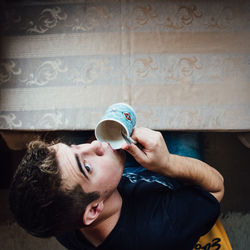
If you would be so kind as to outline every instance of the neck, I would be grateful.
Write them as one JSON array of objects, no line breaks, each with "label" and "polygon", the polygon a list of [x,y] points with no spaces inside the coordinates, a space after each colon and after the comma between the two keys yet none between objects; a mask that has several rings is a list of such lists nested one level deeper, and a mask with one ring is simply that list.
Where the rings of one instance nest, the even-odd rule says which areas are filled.
[{"label": "neck", "polygon": [[122,205],[122,199],[117,189],[104,203],[104,208],[102,213],[96,221],[89,226],[84,228],[80,229],[84,236],[95,246],[97,246],[101,244],[111,232],[113,230],[119,219]]}]

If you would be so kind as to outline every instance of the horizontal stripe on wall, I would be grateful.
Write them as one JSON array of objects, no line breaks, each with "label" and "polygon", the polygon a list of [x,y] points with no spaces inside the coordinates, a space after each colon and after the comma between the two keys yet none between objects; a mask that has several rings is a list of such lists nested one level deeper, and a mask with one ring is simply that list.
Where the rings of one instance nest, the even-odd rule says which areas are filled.
[{"label": "horizontal stripe on wall", "polygon": [[[135,109],[137,116],[137,127],[141,126],[161,130],[193,130],[234,131],[249,131],[250,123],[250,105],[232,105],[190,106],[185,107],[176,105],[163,107],[159,106],[144,105],[135,107],[132,102],[131,104]],[[62,109],[52,110],[9,112],[0,112],[0,122],[2,130],[66,130],[90,130],[94,129],[97,123],[101,118],[107,106],[105,105],[102,107],[98,106],[75,109]]]},{"label": "horizontal stripe on wall", "polygon": [[114,32],[122,31],[135,32],[150,32],[154,31],[161,32],[226,32],[244,30],[249,30],[249,13],[250,5],[248,1],[172,1],[86,1],[81,3],[68,1],[64,3],[44,1],[39,4],[26,4],[23,0],[21,4],[6,4],[2,15],[2,23],[3,31],[6,36],[19,35],[37,35],[44,34],[105,32],[111,31]]},{"label": "horizontal stripe on wall", "polygon": [[119,56],[121,55],[77,56],[49,58],[32,58],[4,59],[0,60],[0,83],[1,89],[8,88],[56,87],[70,86],[107,85],[132,84],[149,85],[160,84],[164,85],[189,84],[200,84],[205,85],[207,89],[210,84],[222,84],[226,85],[231,84],[244,85],[249,83],[250,75],[250,55],[244,54],[221,54],[217,53],[205,54],[150,54],[144,55],[140,54]]},{"label": "horizontal stripe on wall", "polygon": [[69,34],[51,35],[35,36],[7,37],[3,38],[2,45],[4,49],[1,56],[3,58],[28,58],[45,57],[68,56],[91,55],[124,55],[150,53],[210,53],[250,53],[250,48],[249,44],[250,36],[250,32],[206,33],[201,32],[197,33],[142,33],[140,32],[131,34],[127,33],[113,33],[107,32],[105,33],[79,34]]},{"label": "horizontal stripe on wall", "polygon": [[221,85],[210,85],[208,89],[202,85],[170,85],[166,86],[154,84],[145,86],[139,85],[124,85],[102,86],[70,87],[59,87],[31,88],[25,89],[21,88],[9,89],[3,89],[0,93],[0,102],[1,110],[6,111],[17,111],[48,110],[76,108],[81,108],[97,106],[106,106],[117,101],[132,102],[135,106],[142,105],[148,105],[149,101],[152,106],[163,105],[161,106],[176,105],[182,105],[184,109],[186,106],[213,105],[250,105],[249,100],[250,93],[249,88],[249,84],[237,86],[233,84]]}]

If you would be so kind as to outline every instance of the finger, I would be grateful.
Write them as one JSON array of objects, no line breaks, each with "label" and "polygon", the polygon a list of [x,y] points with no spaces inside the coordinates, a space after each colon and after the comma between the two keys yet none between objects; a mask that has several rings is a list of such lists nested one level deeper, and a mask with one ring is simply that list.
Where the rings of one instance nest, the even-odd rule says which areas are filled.
[{"label": "finger", "polygon": [[133,130],[131,137],[136,140],[140,139],[141,136],[144,132],[145,128],[141,127],[135,127]]},{"label": "finger", "polygon": [[132,135],[131,134],[132,139],[140,143],[141,145],[145,146],[147,144],[147,140],[144,139],[149,137],[147,135],[148,132],[146,128],[140,127],[138,128],[134,128]]},{"label": "finger", "polygon": [[126,150],[127,151],[130,146],[128,143],[124,143],[126,144],[122,145],[121,149]]},{"label": "finger", "polygon": [[125,145],[121,148],[125,150],[129,153],[136,159],[136,161],[140,163],[145,162],[145,161],[147,158],[146,154],[138,147],[137,148],[136,144],[130,144],[132,145],[127,144]]},{"label": "finger", "polygon": [[141,128],[136,128],[133,132],[132,137],[136,142],[137,140],[137,145],[140,149],[144,148],[143,152],[144,151],[145,152],[148,150],[152,150],[153,146],[156,143],[156,139],[159,137],[157,136],[159,132],[154,131],[147,128],[139,127]]}]

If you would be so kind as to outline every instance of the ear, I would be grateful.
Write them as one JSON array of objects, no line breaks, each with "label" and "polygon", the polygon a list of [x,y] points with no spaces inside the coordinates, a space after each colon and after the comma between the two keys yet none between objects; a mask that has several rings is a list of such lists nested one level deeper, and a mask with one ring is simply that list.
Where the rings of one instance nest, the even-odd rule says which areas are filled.
[{"label": "ear", "polygon": [[97,202],[96,201],[91,203],[87,206],[83,215],[83,224],[85,225],[89,225],[97,219],[100,214],[103,210],[104,206],[103,201]]}]

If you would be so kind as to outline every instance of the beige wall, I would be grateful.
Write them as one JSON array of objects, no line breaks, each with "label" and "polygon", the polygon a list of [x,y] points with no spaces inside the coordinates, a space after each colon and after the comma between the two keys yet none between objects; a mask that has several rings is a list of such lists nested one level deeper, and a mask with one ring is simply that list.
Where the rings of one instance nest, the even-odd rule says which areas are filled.
[{"label": "beige wall", "polygon": [[5,6],[5,14],[8,18],[3,26],[2,50],[0,64],[0,129],[32,130],[61,129],[93,129],[107,107],[114,102],[126,102],[132,105],[137,113],[139,126],[145,126],[156,129],[241,130],[250,130],[250,30],[250,4],[248,0],[234,1],[194,1],[171,1],[135,1],[122,0],[94,1],[64,1],[54,0],[42,5],[29,3],[24,5]]}]

